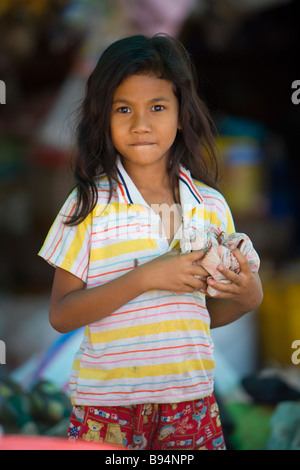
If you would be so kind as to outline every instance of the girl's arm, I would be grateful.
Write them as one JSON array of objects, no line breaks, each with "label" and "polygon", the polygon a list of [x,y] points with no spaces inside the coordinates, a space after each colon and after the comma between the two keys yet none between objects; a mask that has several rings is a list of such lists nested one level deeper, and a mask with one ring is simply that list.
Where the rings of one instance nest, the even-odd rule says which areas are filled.
[{"label": "girl's arm", "polygon": [[211,317],[211,328],[214,328],[226,325],[236,320],[245,314],[255,309],[261,304],[263,297],[263,292],[261,282],[258,273],[253,273],[245,256],[237,248],[232,251],[239,263],[241,269],[239,275],[222,266],[217,267],[231,282],[231,284],[225,284],[209,279],[206,282],[220,292],[216,297],[207,297],[207,308]]},{"label": "girl's arm", "polygon": [[65,333],[100,320],[121,307],[131,300],[149,290],[157,289],[178,292],[192,292],[196,289],[203,290],[206,286],[206,280],[200,280],[194,276],[206,276],[207,272],[200,266],[196,265],[196,261],[204,257],[204,252],[194,252],[182,255],[174,251],[160,256],[149,262],[134,268],[127,273],[103,285],[92,288],[86,289],[83,281],[67,271],[60,268],[56,268],[50,302],[50,324],[61,333]]}]

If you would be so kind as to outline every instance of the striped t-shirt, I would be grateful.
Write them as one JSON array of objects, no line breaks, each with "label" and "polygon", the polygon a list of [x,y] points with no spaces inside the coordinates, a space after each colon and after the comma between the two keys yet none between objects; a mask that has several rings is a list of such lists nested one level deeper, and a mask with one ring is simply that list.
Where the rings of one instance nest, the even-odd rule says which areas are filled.
[{"label": "striped t-shirt", "polygon": [[[210,334],[210,318],[206,307],[205,296],[199,292],[177,295],[169,291],[151,290],[137,297],[103,319],[86,326],[82,343],[75,356],[70,381],[71,400],[73,404],[92,406],[126,406],[141,403],[168,403],[192,400],[209,395],[213,389],[214,366],[213,343]],[[124,274],[135,268],[137,259],[139,266],[179,246],[182,230],[192,231],[211,225],[230,234],[235,230],[229,207],[221,194],[208,186],[192,179],[189,171],[181,166],[179,176],[179,187],[182,212],[182,224],[170,245],[162,226],[161,218],[145,201],[119,160],[117,169],[119,182],[114,183],[112,198],[109,203],[109,183],[106,177],[97,178],[98,198],[97,205],[84,221],[76,226],[67,226],[63,223],[76,209],[76,189],[70,194],[50,230],[39,255],[52,265],[65,269],[84,281],[87,289],[99,286]]]}]

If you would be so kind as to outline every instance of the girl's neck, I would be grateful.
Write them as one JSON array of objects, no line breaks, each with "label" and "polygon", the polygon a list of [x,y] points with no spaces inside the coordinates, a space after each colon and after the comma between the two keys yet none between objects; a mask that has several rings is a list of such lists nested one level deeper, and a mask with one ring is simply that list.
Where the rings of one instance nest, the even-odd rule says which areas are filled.
[{"label": "girl's neck", "polygon": [[[182,215],[180,206],[179,181],[177,180],[174,190],[171,185],[170,177],[167,171],[166,165],[155,165],[139,167],[134,166],[134,171],[131,171],[130,165],[126,165],[125,161],[125,169],[146,202],[160,216],[165,235],[169,244],[171,243],[182,222]],[[169,210],[165,209],[169,206]]]},{"label": "girl's neck", "polygon": [[123,165],[126,171],[140,192],[147,191],[160,192],[164,190],[172,190],[169,175],[166,167],[165,162],[159,162],[155,165],[148,165],[137,167],[136,165],[132,166],[126,162],[123,162]]},{"label": "girl's neck", "polygon": [[133,169],[130,164],[125,164],[128,162],[124,162],[123,165],[135,185],[145,200],[149,205],[156,204],[165,204],[172,205],[179,202],[179,185],[178,180],[174,189],[172,187],[169,174],[165,163],[159,162],[155,165],[137,167],[136,164]]}]

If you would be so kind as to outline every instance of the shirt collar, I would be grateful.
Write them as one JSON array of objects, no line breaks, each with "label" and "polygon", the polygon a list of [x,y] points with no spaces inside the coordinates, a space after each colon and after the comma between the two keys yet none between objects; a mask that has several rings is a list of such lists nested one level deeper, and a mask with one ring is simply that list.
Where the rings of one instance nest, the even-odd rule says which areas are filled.
[{"label": "shirt collar", "polygon": [[[179,170],[179,188],[181,204],[183,212],[183,214],[191,210],[195,207],[203,203],[203,199],[192,178],[189,170],[180,165]],[[119,181],[117,185],[117,190],[120,201],[127,204],[138,204],[150,207],[143,198],[140,192],[124,168],[119,156],[116,163]]]}]

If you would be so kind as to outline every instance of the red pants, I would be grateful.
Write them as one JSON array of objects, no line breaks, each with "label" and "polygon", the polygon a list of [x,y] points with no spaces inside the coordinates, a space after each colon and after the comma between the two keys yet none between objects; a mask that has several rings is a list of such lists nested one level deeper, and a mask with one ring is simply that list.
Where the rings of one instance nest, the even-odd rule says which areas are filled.
[{"label": "red pants", "polygon": [[225,445],[219,415],[218,407],[213,395],[193,401],[168,404],[142,404],[133,406],[117,407],[92,407],[74,406],[71,417],[68,438],[75,439],[79,438],[88,441],[111,443],[128,449],[147,450],[151,449],[156,450],[164,449],[173,450],[200,450],[225,449]]}]

